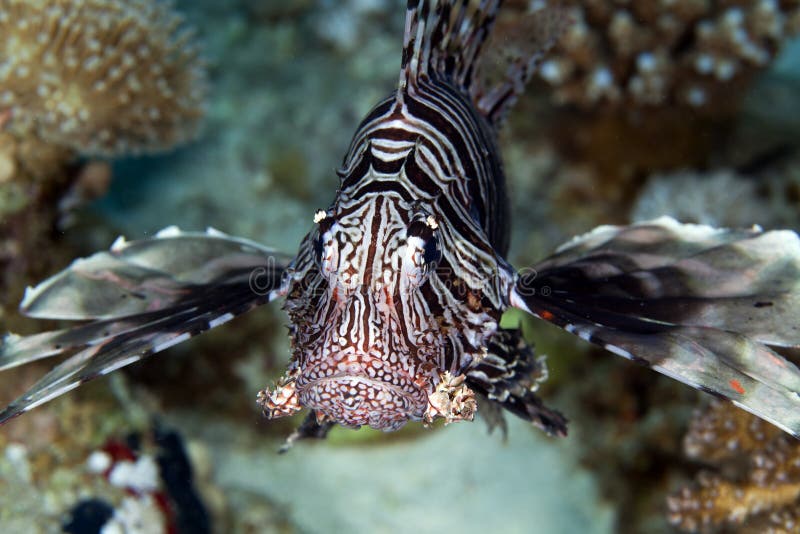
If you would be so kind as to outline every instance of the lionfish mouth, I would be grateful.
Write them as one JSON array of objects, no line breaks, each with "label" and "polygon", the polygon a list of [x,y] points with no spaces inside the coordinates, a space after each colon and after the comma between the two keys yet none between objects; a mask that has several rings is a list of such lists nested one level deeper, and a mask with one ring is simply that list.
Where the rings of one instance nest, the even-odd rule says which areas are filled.
[{"label": "lionfish mouth", "polygon": [[344,426],[356,428],[365,425],[384,431],[397,430],[410,420],[421,420],[427,404],[427,394],[421,390],[409,391],[391,383],[356,374],[344,374],[317,379],[298,386],[297,391],[301,405],[309,408]]}]

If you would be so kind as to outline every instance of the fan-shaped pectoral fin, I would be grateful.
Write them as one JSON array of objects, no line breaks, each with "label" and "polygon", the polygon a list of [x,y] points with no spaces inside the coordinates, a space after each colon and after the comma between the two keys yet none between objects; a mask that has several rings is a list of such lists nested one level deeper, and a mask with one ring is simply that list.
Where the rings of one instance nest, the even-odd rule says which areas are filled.
[{"label": "fan-shaped pectoral fin", "polygon": [[696,388],[724,398],[796,436],[800,436],[800,370],[768,345],[800,346],[800,241],[794,231],[720,230],[706,226],[681,224],[667,217],[629,226],[601,227],[562,246],[526,276],[519,276],[509,296],[510,304],[554,324],[579,337]]},{"label": "fan-shaped pectoral fin", "polygon": [[69,356],[21,396],[0,412],[0,423],[55,398],[96,377],[107,374],[225,323],[238,315],[280,296],[282,276],[291,258],[247,240],[227,236],[216,231],[189,233],[168,229],[149,239],[130,242],[120,239],[107,251],[73,262],[69,267],[28,291],[21,307],[24,313],[36,317],[86,321],[79,326],[23,337],[7,333],[0,344],[0,369],[6,369],[50,356],[63,355]]}]

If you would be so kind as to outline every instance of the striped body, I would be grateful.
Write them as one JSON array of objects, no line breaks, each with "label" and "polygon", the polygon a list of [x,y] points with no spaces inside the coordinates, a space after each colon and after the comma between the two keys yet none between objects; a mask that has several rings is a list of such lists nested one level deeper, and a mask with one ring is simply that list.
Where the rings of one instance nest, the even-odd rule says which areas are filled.
[{"label": "striped body", "polygon": [[[477,74],[479,61],[500,5],[500,1],[408,1],[399,84],[395,94],[375,107],[358,128],[339,172],[340,184],[333,206],[314,217],[319,226],[305,238],[282,289],[293,329],[293,363],[277,390],[261,392],[260,400],[268,417],[288,415],[305,407],[312,409],[318,426],[334,423],[355,427],[365,424],[392,431],[409,420],[472,419],[476,406],[473,389],[506,403],[511,395],[503,381],[520,375],[515,399],[529,398],[537,363],[527,361],[513,370],[519,359],[515,352],[489,354],[489,339],[496,338],[499,346],[517,345],[519,334],[506,331],[497,337],[499,317],[508,306],[516,276],[504,259],[509,240],[508,207],[501,161],[496,142],[496,129],[521,90],[541,49],[509,65],[508,78],[498,85],[484,86]],[[523,401],[520,415],[538,420],[543,412]],[[553,424],[542,424],[550,431],[561,434],[565,420],[553,413]]]},{"label": "striped body", "polygon": [[506,208],[501,167],[491,126],[475,111],[467,97],[445,81],[433,79],[377,105],[359,127],[340,173],[341,183],[335,202],[320,218],[319,227],[305,238],[291,272],[286,306],[293,324],[296,384],[300,405],[317,410],[320,419],[330,419],[352,427],[367,424],[376,428],[395,429],[409,419],[421,420],[444,371],[460,376],[471,362],[481,357],[487,340],[495,331],[511,281],[496,248],[507,244]]}]

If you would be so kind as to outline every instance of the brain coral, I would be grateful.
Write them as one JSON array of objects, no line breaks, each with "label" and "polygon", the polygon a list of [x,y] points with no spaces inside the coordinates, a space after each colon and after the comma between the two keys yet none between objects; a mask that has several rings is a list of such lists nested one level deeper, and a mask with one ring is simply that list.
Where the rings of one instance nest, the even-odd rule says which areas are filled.
[{"label": "brain coral", "polygon": [[31,133],[50,143],[66,147],[83,154],[106,156],[166,149],[195,136],[203,115],[207,83],[205,69],[190,31],[182,27],[182,19],[172,11],[170,4],[156,0],[0,0],[0,112],[11,111],[11,130],[25,134]]}]

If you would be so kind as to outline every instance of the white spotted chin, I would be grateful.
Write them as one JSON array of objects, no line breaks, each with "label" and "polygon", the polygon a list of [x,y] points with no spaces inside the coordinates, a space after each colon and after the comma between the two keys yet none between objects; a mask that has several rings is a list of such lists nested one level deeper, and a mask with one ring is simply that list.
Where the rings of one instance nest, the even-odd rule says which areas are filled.
[{"label": "white spotted chin", "polygon": [[386,431],[397,430],[409,420],[420,420],[426,407],[426,395],[421,390],[414,394],[392,384],[360,375],[341,375],[312,381],[298,388],[298,393],[301,405],[320,412],[339,424],[349,427],[356,427],[367,425],[375,429]]}]

